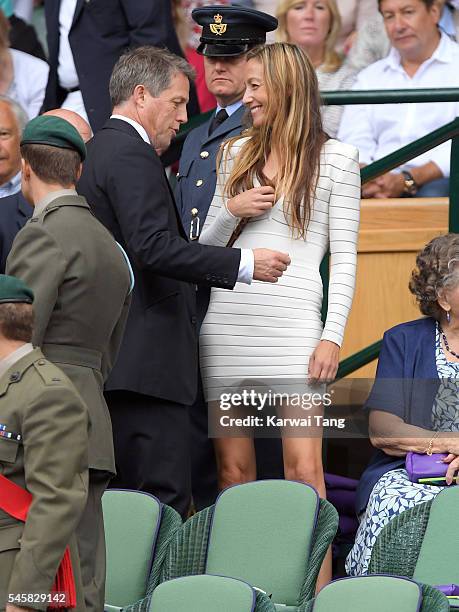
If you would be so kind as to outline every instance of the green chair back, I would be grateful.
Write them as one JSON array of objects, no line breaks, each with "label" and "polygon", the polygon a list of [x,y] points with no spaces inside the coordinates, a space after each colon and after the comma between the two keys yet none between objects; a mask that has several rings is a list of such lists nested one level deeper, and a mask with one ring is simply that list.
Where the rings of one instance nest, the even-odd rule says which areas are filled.
[{"label": "green chair back", "polygon": [[431,507],[427,526],[414,572],[413,579],[430,585],[459,584],[459,564],[458,560],[459,542],[459,486],[452,486],[441,491],[433,501]]},{"label": "green chair back", "polygon": [[104,493],[102,501],[105,531],[107,564],[106,575],[106,591],[105,600],[106,604],[117,607],[121,607],[135,602],[145,596],[147,582],[152,562],[154,547],[161,520],[161,505],[158,499],[148,494],[137,491],[117,490],[109,490]]},{"label": "green chair back", "polygon": [[319,496],[313,488],[302,483],[282,480],[266,480],[253,482],[228,488],[218,497],[215,507],[209,540],[206,568],[206,573],[229,576],[243,580],[271,595],[274,603],[296,606],[308,567],[308,563],[319,506]]},{"label": "green chair back", "polygon": [[231,578],[207,575],[199,575],[175,579],[161,584],[154,590],[148,612],[254,612],[256,596],[254,591],[247,583]]},{"label": "green chair back", "polygon": [[417,583],[407,578],[383,576],[365,576],[361,577],[345,578],[331,583],[322,589],[315,599],[312,612],[328,612],[332,610],[338,612],[386,612],[390,610],[397,612],[419,612],[422,602],[422,589]]}]

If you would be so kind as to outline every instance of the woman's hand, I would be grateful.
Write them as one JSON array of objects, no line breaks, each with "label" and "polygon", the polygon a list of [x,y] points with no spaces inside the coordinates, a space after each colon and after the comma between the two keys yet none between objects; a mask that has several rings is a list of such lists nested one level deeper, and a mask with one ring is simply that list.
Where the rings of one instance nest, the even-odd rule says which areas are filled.
[{"label": "woman's hand", "polygon": [[310,357],[308,371],[308,379],[310,383],[319,383],[330,382],[334,380],[337,372],[339,361],[339,355],[340,347],[333,342],[325,340],[321,340],[318,345]]},{"label": "woman's hand", "polygon": [[454,454],[450,454],[442,461],[449,464],[448,469],[446,475],[446,484],[451,485],[454,479],[456,479],[456,481],[459,485],[459,475],[455,478],[455,474],[459,469],[459,457]]},{"label": "woman's hand", "polygon": [[263,186],[261,187],[253,188],[237,195],[227,201],[226,206],[230,213],[237,217],[243,218],[246,217],[256,217],[273,207],[275,200],[275,192],[273,188],[269,186]]}]

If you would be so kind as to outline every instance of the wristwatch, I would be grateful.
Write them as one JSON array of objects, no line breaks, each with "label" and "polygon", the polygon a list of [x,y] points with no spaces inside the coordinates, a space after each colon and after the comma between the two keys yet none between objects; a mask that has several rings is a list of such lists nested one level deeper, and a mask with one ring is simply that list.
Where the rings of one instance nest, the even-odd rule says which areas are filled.
[{"label": "wristwatch", "polygon": [[400,173],[402,173],[404,181],[404,194],[411,196],[415,196],[418,190],[418,186],[411,173],[404,170]]}]

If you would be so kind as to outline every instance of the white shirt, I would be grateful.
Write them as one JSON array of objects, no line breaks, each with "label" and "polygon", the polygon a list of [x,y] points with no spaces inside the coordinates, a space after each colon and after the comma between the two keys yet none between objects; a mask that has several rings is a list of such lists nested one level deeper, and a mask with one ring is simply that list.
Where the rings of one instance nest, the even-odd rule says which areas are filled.
[{"label": "white shirt", "polygon": [[61,0],[59,14],[59,43],[58,66],[57,70],[59,83],[63,88],[70,89],[78,86],[79,82],[74,60],[68,37],[73,20],[77,3],[77,0]]},{"label": "white shirt", "polygon": [[[254,267],[254,255],[252,249],[241,249],[241,255],[238,274],[237,281],[250,285],[253,279]],[[135,128],[138,133],[147,144],[151,144],[148,136],[144,128],[139,123],[132,119],[121,115],[114,114],[109,118],[122,120],[128,123]]]},{"label": "white shirt", "polygon": [[[410,103],[402,104],[356,105],[346,106],[338,133],[338,139],[355,146],[359,149],[361,163],[368,164],[383,157],[453,120],[459,115],[459,102],[446,102],[444,103]],[[421,65],[413,77],[409,77],[402,66],[399,53],[393,47],[387,57],[370,65],[357,76],[353,89],[358,90],[439,88],[450,87],[459,87],[459,46],[443,33],[438,46],[430,58]],[[445,177],[449,177],[451,143],[448,141],[405,164],[403,168],[409,169],[420,166],[432,161],[439,167]]]}]

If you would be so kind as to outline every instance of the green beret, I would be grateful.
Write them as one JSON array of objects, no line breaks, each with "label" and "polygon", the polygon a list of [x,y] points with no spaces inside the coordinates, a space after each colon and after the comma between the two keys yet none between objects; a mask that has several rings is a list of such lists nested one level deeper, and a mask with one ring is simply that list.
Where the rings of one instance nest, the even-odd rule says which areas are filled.
[{"label": "green beret", "polygon": [[47,115],[45,116],[39,116],[30,121],[26,126],[22,135],[21,144],[41,144],[78,151],[83,162],[86,156],[86,147],[84,142],[77,130],[68,121],[56,116]]},{"label": "green beret", "polygon": [[14,302],[19,303],[27,303],[32,304],[34,300],[34,295],[31,289],[20,279],[13,276],[0,274],[0,303],[10,303]]}]

